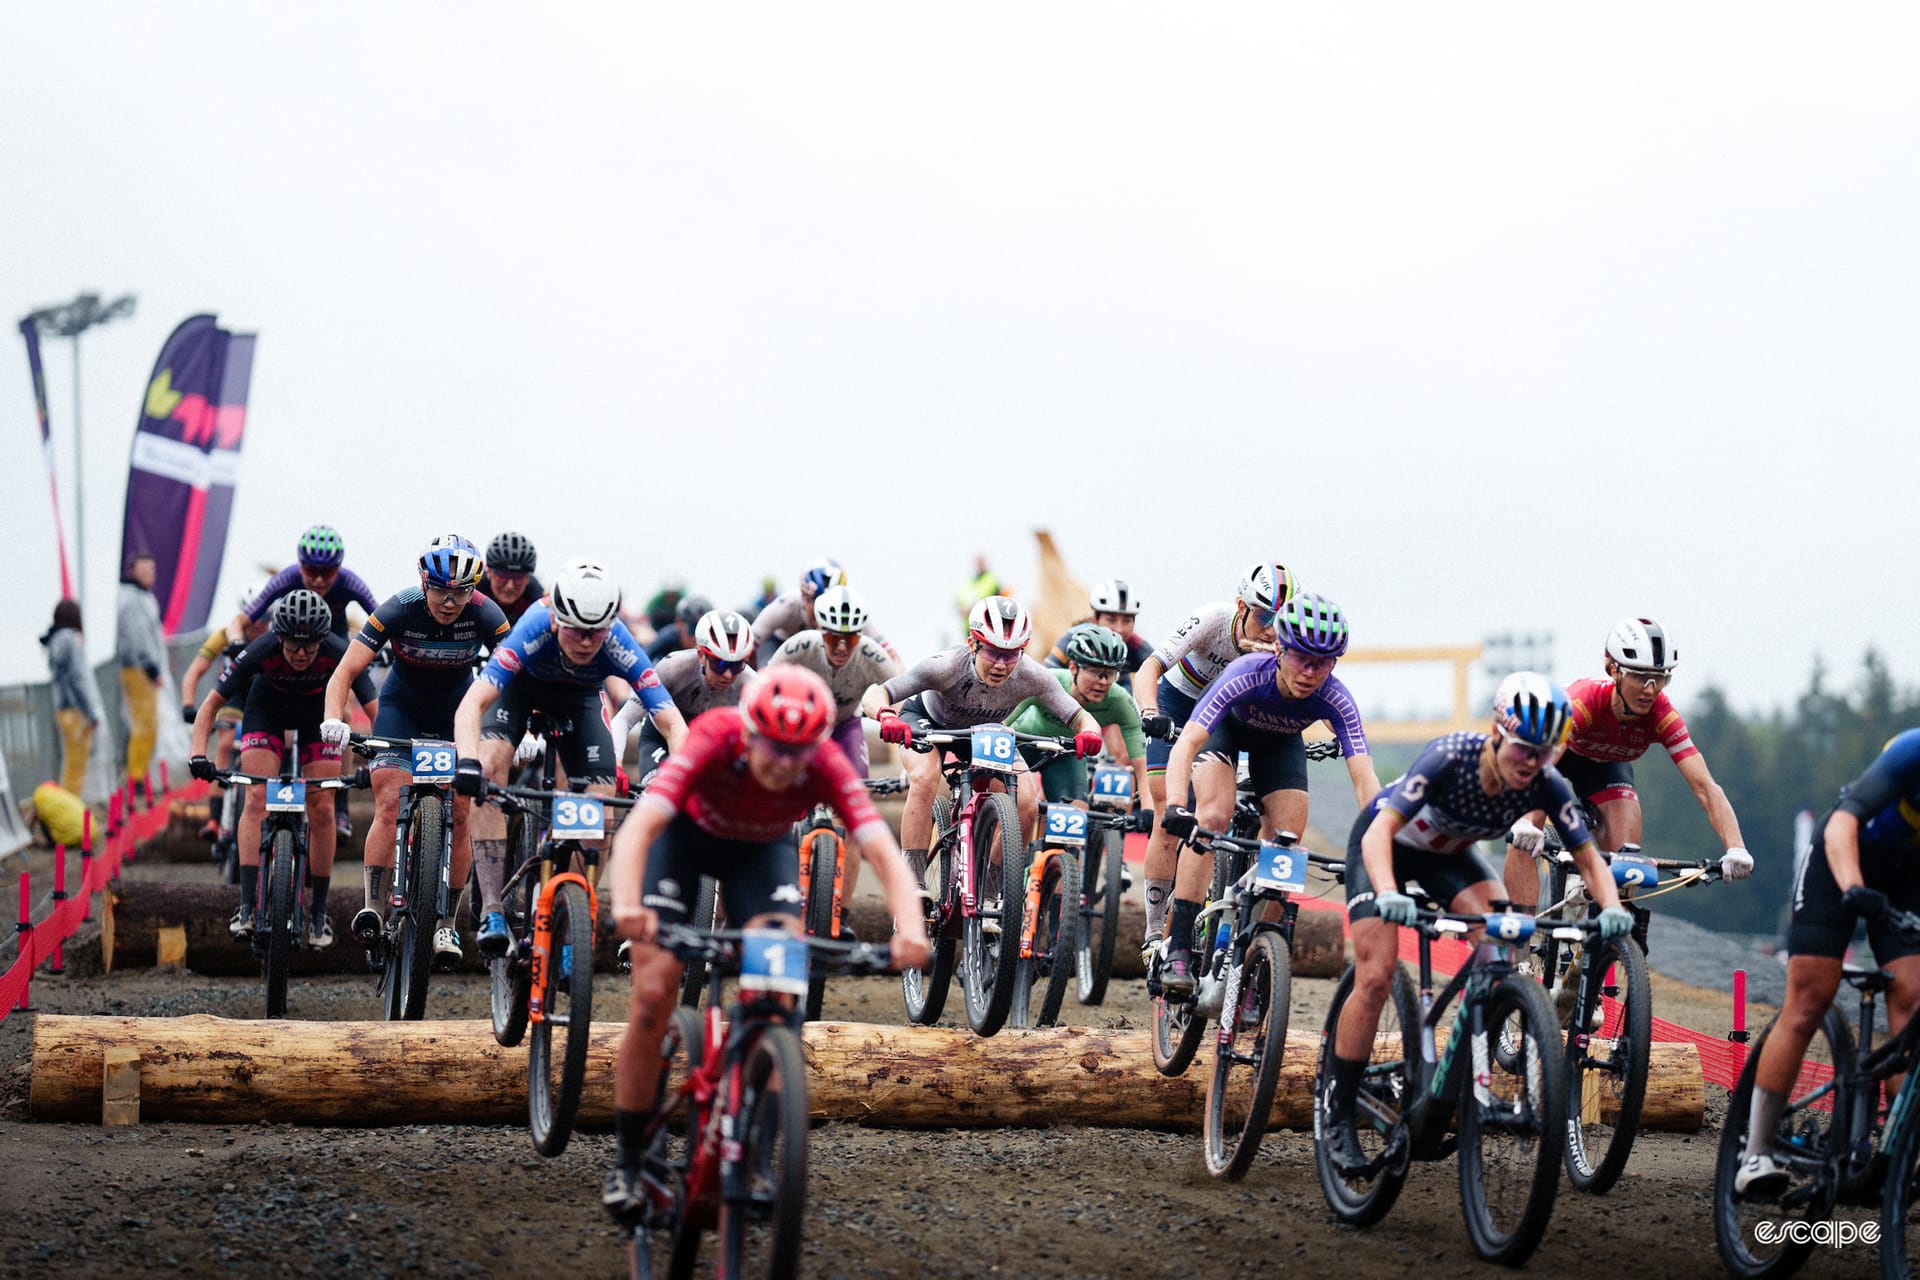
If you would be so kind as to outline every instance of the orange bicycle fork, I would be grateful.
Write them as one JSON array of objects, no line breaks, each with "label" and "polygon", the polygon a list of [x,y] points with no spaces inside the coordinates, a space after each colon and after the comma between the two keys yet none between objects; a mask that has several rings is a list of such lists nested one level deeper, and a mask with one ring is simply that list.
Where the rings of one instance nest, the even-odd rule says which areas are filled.
[{"label": "orange bicycle fork", "polygon": [[[1042,886],[1048,865],[1063,854],[1064,850],[1044,845],[1029,866],[1026,889],[1026,902],[1021,929],[1019,957],[1030,960],[1034,956],[1033,943],[1039,915]],[[1066,887],[1063,881],[1062,897],[1064,905]]]},{"label": "orange bicycle fork", "polygon": [[531,975],[528,1007],[529,1021],[535,1025],[544,1021],[544,994],[551,947],[552,903],[558,886],[566,882],[578,883],[587,893],[592,921],[597,931],[599,918],[596,893],[593,884],[579,872],[568,871],[545,878],[536,902],[532,943]]},{"label": "orange bicycle fork", "polygon": [[[845,842],[837,828],[829,826],[812,828],[804,842],[804,850],[811,850],[820,832],[826,832],[832,836],[835,848],[831,914],[831,939],[839,938],[842,928],[844,901],[846,857]],[[797,861],[802,904],[811,902],[811,858],[803,856]]]}]

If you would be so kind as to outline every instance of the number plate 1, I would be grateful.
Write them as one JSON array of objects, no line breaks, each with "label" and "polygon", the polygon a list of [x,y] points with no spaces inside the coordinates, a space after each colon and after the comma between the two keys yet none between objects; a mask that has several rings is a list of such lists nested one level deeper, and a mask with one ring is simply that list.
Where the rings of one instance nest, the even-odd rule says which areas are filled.
[{"label": "number plate 1", "polygon": [[1133,795],[1134,780],[1132,770],[1125,767],[1112,765],[1098,765],[1095,771],[1091,791],[1093,802],[1102,806],[1123,809],[1130,806]]},{"label": "number plate 1", "polygon": [[1000,725],[983,725],[971,729],[971,759],[973,767],[1005,772],[1014,771],[1019,759],[1013,732]]},{"label": "number plate 1", "polygon": [[413,782],[425,784],[447,784],[453,781],[456,762],[455,750],[451,743],[429,740],[414,740],[411,750],[411,766]]},{"label": "number plate 1", "polygon": [[304,780],[274,781],[266,787],[266,811],[303,813],[306,806],[305,792],[307,786]]},{"label": "number plate 1", "polygon": [[605,836],[605,807],[597,797],[582,795],[557,798],[553,803],[550,837],[555,840],[597,840]]},{"label": "number plate 1", "polygon": [[804,941],[782,930],[749,930],[743,932],[739,981],[740,990],[768,991],[804,997],[808,988],[808,949]]},{"label": "number plate 1", "polygon": [[1647,859],[1617,854],[1611,859],[1611,872],[1617,886],[1624,888],[1648,887],[1658,883],[1658,869]]},{"label": "number plate 1", "polygon": [[1260,848],[1259,865],[1254,882],[1258,888],[1300,894],[1305,890],[1307,859],[1300,850],[1264,842]]},{"label": "number plate 1", "polygon": [[1521,943],[1527,941],[1534,932],[1536,923],[1533,916],[1517,913],[1498,913],[1485,916],[1486,936],[1491,939],[1506,943]]},{"label": "number plate 1", "polygon": [[1046,842],[1052,845],[1066,847],[1083,847],[1087,844],[1088,816],[1086,811],[1071,805],[1055,804],[1046,806]]}]

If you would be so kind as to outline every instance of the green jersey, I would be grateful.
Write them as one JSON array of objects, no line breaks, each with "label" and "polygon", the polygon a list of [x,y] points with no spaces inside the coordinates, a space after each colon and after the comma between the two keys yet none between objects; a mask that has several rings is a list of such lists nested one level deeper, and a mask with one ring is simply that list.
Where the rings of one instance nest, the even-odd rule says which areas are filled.
[{"label": "green jersey", "polygon": [[[1145,742],[1137,706],[1131,694],[1115,682],[1101,702],[1082,707],[1102,728],[1119,725],[1129,755],[1134,761],[1145,757]],[[1067,725],[1052,715],[1034,699],[1030,698],[1017,705],[1005,722],[1009,727],[1021,732],[1039,735],[1062,736],[1068,733]],[[1073,696],[1071,671],[1051,668],[1049,674],[1056,676],[1069,696]]]}]

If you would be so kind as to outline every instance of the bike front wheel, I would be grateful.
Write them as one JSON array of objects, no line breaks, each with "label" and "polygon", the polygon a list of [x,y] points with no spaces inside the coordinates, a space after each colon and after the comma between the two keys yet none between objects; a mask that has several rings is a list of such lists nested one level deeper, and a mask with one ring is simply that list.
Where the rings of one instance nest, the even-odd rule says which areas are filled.
[{"label": "bike front wheel", "polygon": [[1070,852],[1056,851],[1047,859],[1042,875],[1032,931],[1031,956],[1018,959],[1019,969],[1012,1014],[1019,1026],[1056,1026],[1077,952],[1076,937],[1080,920],[1078,901],[1081,878],[1078,860]]},{"label": "bike front wheel", "polygon": [[1262,932],[1253,938],[1238,972],[1237,986],[1229,982],[1228,1003],[1223,1005],[1214,1069],[1210,1081],[1204,1120],[1204,1154],[1209,1173],[1234,1181],[1244,1177],[1258,1151],[1273,1102],[1286,1043],[1291,999],[1290,950],[1276,932]]},{"label": "bike front wheel", "polygon": [[[823,829],[810,833],[798,855],[809,869],[808,896],[805,906],[807,931],[810,937],[828,940],[834,939],[833,916],[837,874],[839,869],[840,841],[835,831]],[[809,1021],[817,1020],[822,1012],[826,975],[819,965],[810,966],[804,1016]]]},{"label": "bike front wheel", "polygon": [[413,808],[405,853],[407,902],[402,911],[397,944],[391,948],[387,975],[389,1019],[418,1021],[424,1017],[428,977],[433,961],[433,939],[437,924],[438,875],[445,820],[445,801],[440,795],[421,795]]},{"label": "bike front wheel", "polygon": [[[709,930],[716,928],[719,905],[718,883],[713,877],[700,876],[693,914],[689,922],[692,927]],[[685,962],[679,1003],[686,1007],[697,1008],[709,984],[709,966],[705,960],[694,958]]]},{"label": "bike front wheel", "polygon": [[766,1277],[781,1280],[798,1274],[806,1193],[808,1114],[805,1062],[798,1036],[786,1026],[772,1026],[759,1033],[740,1065],[740,1107],[733,1130],[741,1139],[741,1156],[730,1178],[724,1167],[718,1225],[721,1251],[719,1274],[725,1280]]},{"label": "bike front wheel", "polygon": [[263,965],[266,979],[266,1011],[268,1017],[283,1017],[286,1010],[290,952],[294,922],[294,896],[298,890],[294,883],[295,854],[293,831],[282,828],[274,833],[268,867],[266,903],[268,934]]},{"label": "bike front wheel", "polygon": [[[519,1045],[528,1024],[531,984],[530,956],[522,947],[530,935],[531,905],[538,888],[530,874],[506,891],[502,906],[512,940],[506,955],[488,960],[492,1027],[497,1042],[505,1048]],[[533,823],[518,813],[509,818],[509,847],[513,854],[506,870],[509,878],[536,856],[537,835]]]},{"label": "bike front wheel", "polygon": [[[1162,994],[1153,998],[1150,1042],[1156,1069],[1165,1076],[1172,1077],[1183,1074],[1196,1054],[1207,1023],[1207,1017],[1199,1010],[1196,996],[1172,1000]],[[1191,963],[1199,974],[1207,972],[1206,945],[1212,941],[1212,934],[1205,923],[1197,921],[1189,942]]]},{"label": "bike front wheel", "polygon": [[588,1044],[591,1032],[594,923],[587,893],[580,884],[567,880],[554,888],[549,949],[544,975],[542,1019],[530,1027],[529,1060],[529,1119],[533,1144],[540,1154],[550,1157],[563,1153],[569,1141],[584,1079]]},{"label": "bike front wheel", "polygon": [[[1637,1135],[1648,1079],[1652,1013],[1648,964],[1640,945],[1629,936],[1587,947],[1581,958],[1585,972],[1568,974],[1565,980],[1578,982],[1572,1022],[1567,1034],[1568,1110],[1565,1131],[1565,1161],[1570,1180],[1578,1190],[1598,1195],[1610,1190],[1623,1170]],[[1605,1008],[1609,972],[1613,975],[1614,1007]],[[1604,1010],[1604,1023],[1592,1031],[1592,1012]]]},{"label": "bike front wheel", "polygon": [[1412,978],[1404,964],[1396,964],[1389,999],[1383,1004],[1370,1055],[1355,1098],[1355,1125],[1359,1148],[1369,1163],[1360,1171],[1346,1171],[1334,1164],[1323,1136],[1328,1122],[1325,1112],[1338,1026],[1354,985],[1355,969],[1349,966],[1337,984],[1324,1026],[1313,1092],[1314,1162],[1324,1196],[1336,1219],[1361,1228],[1379,1221],[1393,1206],[1406,1180],[1410,1149],[1407,1112],[1416,1091],[1419,1035],[1419,1009]]},{"label": "bike front wheel", "polygon": [[1110,979],[1119,929],[1119,912],[1124,883],[1123,868],[1124,835],[1118,828],[1106,829],[1101,852],[1087,848],[1082,869],[1083,906],[1079,921],[1079,933],[1075,950],[1077,999],[1084,1005],[1095,1006],[1102,1004]]},{"label": "bike front wheel", "polygon": [[[1553,1003],[1537,980],[1515,973],[1502,978],[1487,997],[1482,1029],[1462,1051],[1470,1054],[1457,1099],[1460,1191],[1464,1217],[1475,1252],[1486,1261],[1513,1266],[1521,1265],[1537,1248],[1550,1219],[1559,1182],[1562,1124],[1567,1113],[1564,1057]],[[1497,1047],[1503,1040],[1513,1047],[1510,1063],[1502,1061]]]},{"label": "bike front wheel", "polygon": [[969,1026],[979,1036],[991,1036],[1004,1024],[1012,1004],[1018,968],[1019,937],[1023,920],[1027,859],[1014,797],[1004,793],[981,794],[973,816],[972,849],[976,912],[964,921],[961,960],[963,987]]}]

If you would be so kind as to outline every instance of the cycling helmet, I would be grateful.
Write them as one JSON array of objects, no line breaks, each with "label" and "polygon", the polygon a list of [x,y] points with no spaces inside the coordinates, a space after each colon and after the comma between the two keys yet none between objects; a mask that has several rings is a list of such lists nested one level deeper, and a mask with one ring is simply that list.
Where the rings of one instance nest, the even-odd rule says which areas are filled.
[{"label": "cycling helmet", "polygon": [[329,525],[316,524],[303,532],[297,544],[297,559],[301,566],[311,568],[337,567],[342,563],[344,556],[344,544],[339,532]]},{"label": "cycling helmet", "polygon": [[621,596],[620,589],[602,564],[580,558],[570,562],[561,570],[549,592],[552,613],[562,624],[584,630],[608,629],[616,622]]},{"label": "cycling helmet", "polygon": [[1653,620],[1645,618],[1631,618],[1619,622],[1609,633],[1605,647],[1605,655],[1621,667],[1639,671],[1666,672],[1678,664],[1677,650],[1672,647],[1662,626]]},{"label": "cycling helmet", "polygon": [[697,594],[683,596],[675,605],[675,618],[687,636],[691,636],[703,617],[714,610],[714,606],[708,598]]},{"label": "cycling helmet", "polygon": [[1337,605],[1324,597],[1313,593],[1300,592],[1291,596],[1278,613],[1275,621],[1276,641],[1283,647],[1318,656],[1339,657],[1347,651],[1350,637],[1348,625]]},{"label": "cycling helmet", "polygon": [[1495,695],[1493,711],[1496,721],[1508,736],[1536,747],[1557,748],[1565,743],[1571,731],[1571,706],[1566,692],[1544,675],[1528,671],[1510,673],[1501,683]]},{"label": "cycling helmet", "polygon": [[300,588],[289,592],[279,598],[273,607],[271,626],[273,632],[283,637],[298,640],[318,640],[328,635],[332,625],[332,611],[324,598],[311,590]]},{"label": "cycling helmet", "polygon": [[1077,628],[1069,635],[1065,651],[1069,661],[1085,666],[1109,668],[1117,670],[1125,669],[1130,655],[1126,642],[1119,634],[1106,627],[1093,624],[1086,624]]},{"label": "cycling helmet", "polygon": [[1141,607],[1137,597],[1128,583],[1122,580],[1115,579],[1103,582],[1091,592],[1089,602],[1091,610],[1096,614],[1104,613],[1135,616]]},{"label": "cycling helmet", "polygon": [[488,545],[485,555],[485,562],[488,568],[504,573],[532,573],[536,566],[537,557],[534,545],[528,538],[518,532],[503,532],[495,537]]},{"label": "cycling helmet", "polygon": [[827,683],[811,670],[792,664],[779,664],[756,678],[746,692],[740,707],[743,723],[749,732],[787,745],[810,745],[825,741],[834,725],[836,702]]},{"label": "cycling helmet", "polygon": [[801,577],[801,593],[808,598],[814,598],[830,586],[845,585],[847,581],[845,571],[837,561],[831,558],[823,558],[807,566]]},{"label": "cycling helmet", "polygon": [[969,633],[983,643],[1005,649],[1024,649],[1032,637],[1032,624],[1027,612],[1018,601],[1004,595],[993,595],[974,604],[969,614]]},{"label": "cycling helmet", "polygon": [[1254,564],[1242,577],[1237,592],[1238,600],[1249,610],[1270,617],[1294,595],[1296,588],[1294,579],[1285,566],[1277,563]]},{"label": "cycling helmet", "polygon": [[860,632],[868,620],[868,612],[863,602],[846,585],[834,585],[822,591],[814,601],[814,616],[818,628],[824,632],[850,634]]},{"label": "cycling helmet", "polygon": [[731,611],[709,610],[702,615],[692,629],[693,641],[699,652],[717,661],[740,662],[749,659],[755,650],[755,639],[751,625],[741,614]]},{"label": "cycling helmet", "polygon": [[458,590],[478,586],[484,567],[478,548],[468,540],[456,534],[443,534],[429,542],[419,558],[419,568],[428,584],[441,588]]}]

